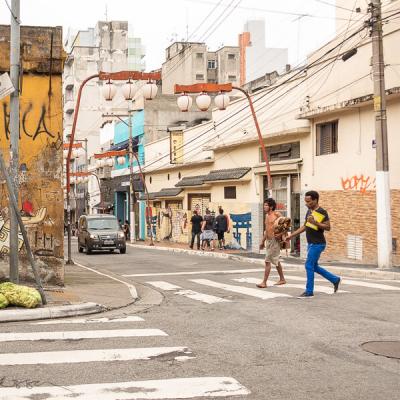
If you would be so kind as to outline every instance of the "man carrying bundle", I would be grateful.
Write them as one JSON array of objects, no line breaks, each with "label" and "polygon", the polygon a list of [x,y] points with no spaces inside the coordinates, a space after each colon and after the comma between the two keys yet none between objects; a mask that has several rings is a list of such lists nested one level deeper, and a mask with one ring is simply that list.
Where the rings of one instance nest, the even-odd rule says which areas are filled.
[{"label": "man carrying bundle", "polygon": [[[285,230],[280,228],[283,224],[278,228],[276,224],[277,220],[283,216],[276,210],[276,204],[275,199],[269,198],[264,201],[264,210],[266,214],[265,219],[265,230],[260,246],[260,250],[265,248],[266,252],[265,259],[265,267],[264,278],[261,283],[256,285],[258,288],[266,288],[268,279],[271,269],[271,264],[275,265],[279,275],[279,281],[274,285],[282,285],[286,283],[283,272],[282,266],[280,262],[280,256],[281,244],[285,239]],[[289,222],[288,229],[290,225],[290,219]]]}]

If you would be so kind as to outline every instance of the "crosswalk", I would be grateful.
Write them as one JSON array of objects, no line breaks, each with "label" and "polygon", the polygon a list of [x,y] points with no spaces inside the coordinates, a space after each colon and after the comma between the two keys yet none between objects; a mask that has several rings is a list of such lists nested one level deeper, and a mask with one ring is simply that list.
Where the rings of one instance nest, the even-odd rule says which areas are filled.
[{"label": "crosswalk", "polygon": [[[9,351],[0,353],[0,365],[3,375],[10,374],[17,368],[28,368],[34,366],[36,371],[47,367],[46,380],[21,383],[12,385],[0,384],[0,400],[7,400],[66,400],[70,399],[93,400],[179,399],[220,398],[231,398],[235,396],[247,396],[251,392],[233,377],[225,376],[197,376],[171,377],[170,371],[165,379],[129,380],[118,379],[118,375],[112,380],[89,382],[84,378],[85,372],[77,374],[83,378],[83,384],[76,384],[76,380],[68,384],[57,384],[57,379],[62,379],[62,373],[55,372],[57,367],[70,369],[77,368],[85,371],[103,366],[107,369],[116,363],[131,363],[131,367],[138,362],[152,363],[160,359],[178,362],[195,362],[196,356],[188,346],[163,346],[163,341],[170,336],[161,329],[142,327],[147,324],[144,318],[132,315],[128,316],[66,319],[32,322],[27,325],[28,329],[21,329],[22,325],[17,325],[22,332],[0,332],[0,348]],[[160,346],[139,347],[145,338],[155,340]],[[25,352],[27,348],[46,351]],[[116,340],[122,340],[119,347],[114,345]],[[74,343],[84,348],[74,350]],[[104,326],[109,329],[93,329]],[[131,347],[120,346],[127,343]],[[11,382],[22,382],[17,379]],[[126,368],[130,368],[129,364],[125,364]],[[189,298],[197,299],[195,295]]]},{"label": "crosswalk", "polygon": [[[183,297],[210,305],[218,303],[233,303],[240,298],[251,298],[261,300],[276,300],[296,297],[305,290],[306,277],[292,274],[285,275],[287,284],[281,285],[274,285],[278,277],[272,274],[265,289],[257,288],[256,284],[261,283],[260,274],[256,277],[252,274],[255,270],[232,270],[230,271],[208,271],[207,279],[193,276],[195,273],[189,272],[138,274],[141,278],[162,278],[166,280],[146,280],[144,283],[164,292]],[[316,294],[339,296],[343,294],[349,295],[366,292],[370,293],[389,292],[400,292],[400,281],[395,284],[379,283],[368,280],[362,280],[342,278],[339,290],[335,294],[332,284],[326,280],[316,276],[314,290]],[[200,271],[198,275],[202,276],[204,271]],[[239,276],[230,276],[234,274]]]}]

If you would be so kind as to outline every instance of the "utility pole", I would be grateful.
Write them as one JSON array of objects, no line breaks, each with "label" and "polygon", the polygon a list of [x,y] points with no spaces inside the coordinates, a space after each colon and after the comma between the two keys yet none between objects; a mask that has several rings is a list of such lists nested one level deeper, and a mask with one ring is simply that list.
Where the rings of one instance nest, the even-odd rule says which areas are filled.
[{"label": "utility pole", "polygon": [[[130,203],[129,201],[130,207],[130,242],[135,244],[136,240],[136,229],[135,208],[136,198],[134,188],[134,184],[133,161],[133,129],[132,112],[131,107],[128,111],[129,119],[129,156],[130,178]],[[129,102],[129,108],[131,106],[131,102]]]},{"label": "utility pole", "polygon": [[[18,206],[19,190],[19,184],[18,180],[19,172],[19,144],[20,122],[19,80],[20,76],[20,0],[12,0],[11,5],[11,20],[10,55],[10,77],[15,90],[11,95],[10,100],[10,173],[16,201]],[[9,259],[10,273],[10,282],[19,283],[18,260],[18,221],[15,209],[10,206],[10,255]]]},{"label": "utility pole", "polygon": [[375,122],[376,158],[376,181],[377,233],[378,268],[390,268],[392,265],[392,242],[390,188],[389,173],[388,146],[386,105],[386,99],[384,73],[384,64],[382,30],[381,0],[372,0],[370,4],[371,20],[371,29],[373,60],[374,100]]}]

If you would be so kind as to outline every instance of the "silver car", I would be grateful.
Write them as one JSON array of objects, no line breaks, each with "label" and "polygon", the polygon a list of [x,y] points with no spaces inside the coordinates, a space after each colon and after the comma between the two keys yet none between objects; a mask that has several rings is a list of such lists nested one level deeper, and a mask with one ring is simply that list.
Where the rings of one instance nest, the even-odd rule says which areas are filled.
[{"label": "silver car", "polygon": [[85,248],[87,254],[90,254],[96,250],[106,250],[113,252],[116,248],[122,254],[126,254],[126,242],[125,235],[116,217],[112,215],[100,214],[96,214],[92,215],[85,215],[80,217],[78,227],[78,250],[81,254]]}]

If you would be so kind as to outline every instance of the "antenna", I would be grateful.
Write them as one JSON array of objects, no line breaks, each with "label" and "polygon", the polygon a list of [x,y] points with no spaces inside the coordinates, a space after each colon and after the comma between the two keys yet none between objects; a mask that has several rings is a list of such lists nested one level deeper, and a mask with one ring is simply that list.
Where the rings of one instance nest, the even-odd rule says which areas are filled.
[{"label": "antenna", "polygon": [[107,23],[108,21],[108,7],[106,2],[105,7],[105,19]]}]

